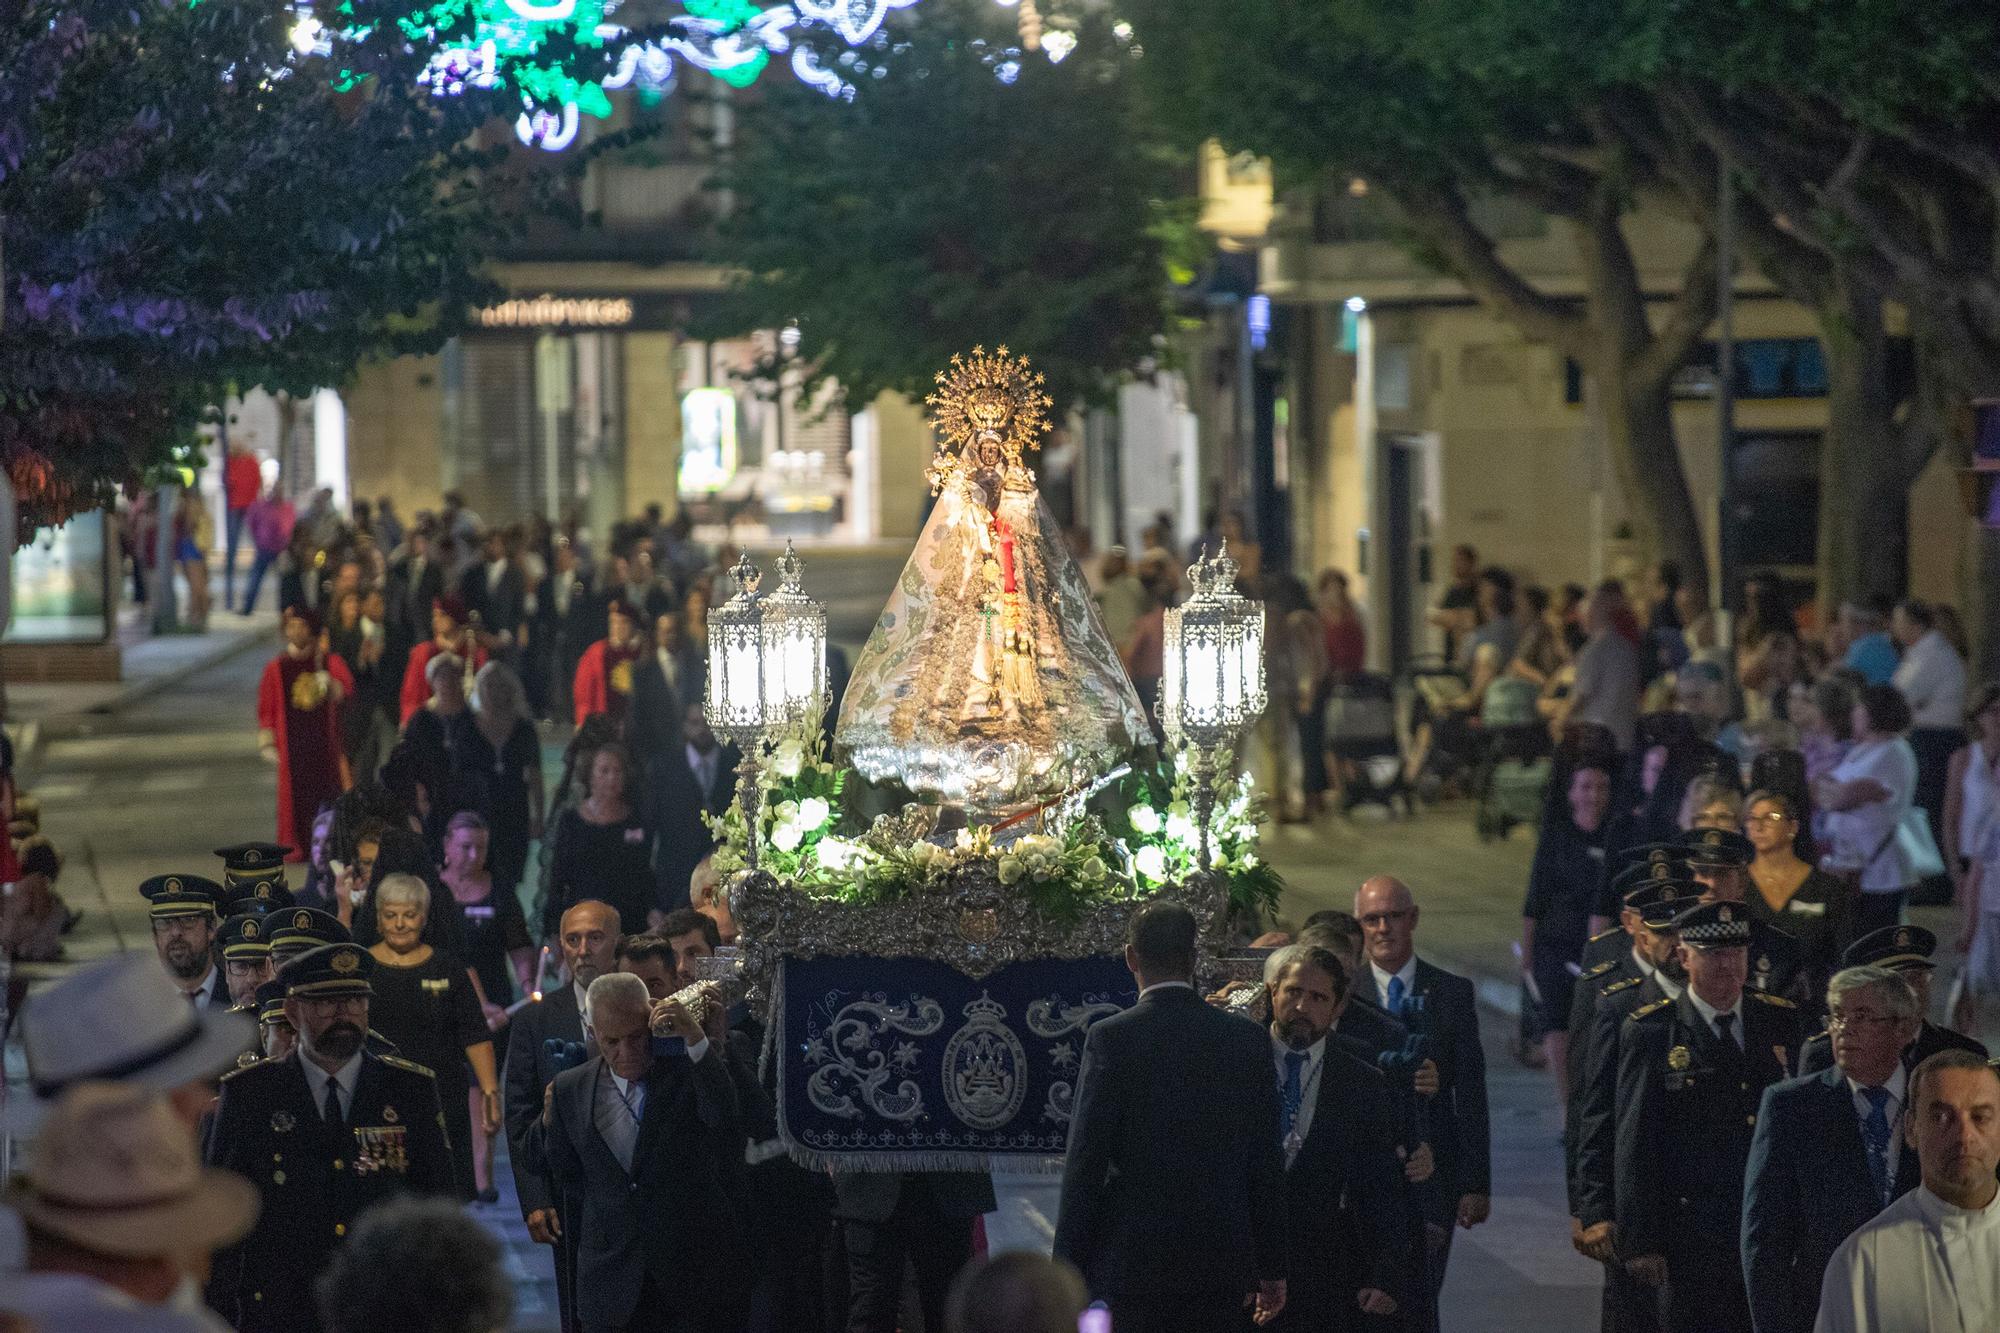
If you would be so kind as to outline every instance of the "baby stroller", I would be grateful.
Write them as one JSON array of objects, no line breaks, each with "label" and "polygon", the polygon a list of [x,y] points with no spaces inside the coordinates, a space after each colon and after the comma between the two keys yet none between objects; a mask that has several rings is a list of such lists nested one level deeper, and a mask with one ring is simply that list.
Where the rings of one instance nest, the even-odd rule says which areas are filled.
[{"label": "baby stroller", "polygon": [[1425,655],[1414,658],[1404,672],[1411,696],[1409,726],[1411,757],[1405,772],[1420,794],[1428,799],[1448,781],[1462,774],[1479,756],[1464,715],[1454,710],[1453,705],[1468,689],[1467,679],[1440,655]]},{"label": "baby stroller", "polygon": [[1488,684],[1482,703],[1479,732],[1481,753],[1474,769],[1475,827],[1483,841],[1506,837],[1515,825],[1537,822],[1551,770],[1552,738],[1537,706],[1540,692],[1535,684],[1518,676],[1504,675]]},{"label": "baby stroller", "polygon": [[1395,683],[1389,675],[1359,671],[1336,676],[1324,713],[1324,741],[1333,761],[1331,774],[1341,793],[1341,811],[1345,814],[1363,802],[1378,804],[1394,814],[1399,798],[1405,815],[1411,807],[1396,726]]}]

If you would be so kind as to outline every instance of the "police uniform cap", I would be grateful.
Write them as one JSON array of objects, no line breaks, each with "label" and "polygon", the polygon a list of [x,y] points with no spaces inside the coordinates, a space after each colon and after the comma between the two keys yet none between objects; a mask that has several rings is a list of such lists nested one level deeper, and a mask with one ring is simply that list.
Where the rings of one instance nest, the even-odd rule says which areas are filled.
[{"label": "police uniform cap", "polygon": [[1676,852],[1656,855],[1646,860],[1633,863],[1618,873],[1611,882],[1611,887],[1624,898],[1647,884],[1672,880],[1685,881],[1691,878],[1691,865]]},{"label": "police uniform cap", "polygon": [[1690,906],[1673,919],[1681,942],[1698,949],[1712,949],[1749,946],[1751,932],[1748,911],[1742,903],[1717,901]]},{"label": "police uniform cap", "polygon": [[278,975],[288,997],[323,998],[373,994],[370,979],[376,966],[375,958],[359,945],[349,942],[318,947],[288,961]]},{"label": "police uniform cap", "polygon": [[289,909],[272,913],[270,940],[277,947],[307,942],[312,946],[350,942],[352,932],[334,915],[321,909],[295,906]]},{"label": "police uniform cap", "polygon": [[252,841],[215,849],[213,853],[223,860],[227,884],[275,878],[283,880],[285,859],[294,849],[277,843]]},{"label": "police uniform cap", "polygon": [[254,1003],[258,1020],[265,1024],[286,1021],[283,1008],[286,995],[286,983],[278,978],[261,984],[255,992]]},{"label": "police uniform cap", "polygon": [[223,911],[225,915],[235,915],[247,913],[266,914],[295,905],[295,896],[280,876],[275,879],[232,879],[225,883]]},{"label": "police uniform cap", "polygon": [[222,890],[215,882],[199,876],[176,874],[153,876],[142,882],[138,890],[150,903],[149,914],[155,920],[191,916],[215,916],[222,898]]},{"label": "police uniform cap", "polygon": [[1909,925],[1897,925],[1877,929],[1857,939],[1847,947],[1842,956],[1842,967],[1870,965],[1893,968],[1934,968],[1932,957],[1938,944],[1935,934],[1925,928]]},{"label": "police uniform cap", "polygon": [[1681,839],[1683,854],[1690,865],[1700,868],[1748,866],[1754,857],[1754,847],[1742,833],[1729,829],[1701,828],[1687,831]]},{"label": "police uniform cap", "polygon": [[224,922],[220,934],[222,956],[226,959],[254,959],[268,956],[271,950],[270,924],[266,918],[253,914],[229,916]]},{"label": "police uniform cap", "polygon": [[1703,888],[1689,879],[1664,877],[1646,881],[1624,897],[1624,904],[1640,914],[1641,919],[1647,926],[1657,929],[1670,927],[1677,916],[1699,901]]}]

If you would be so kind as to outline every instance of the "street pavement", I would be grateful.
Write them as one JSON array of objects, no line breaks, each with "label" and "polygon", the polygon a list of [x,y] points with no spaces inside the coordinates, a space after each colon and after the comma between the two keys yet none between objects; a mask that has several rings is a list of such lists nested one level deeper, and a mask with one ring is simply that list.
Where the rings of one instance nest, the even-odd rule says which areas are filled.
[{"label": "street pavement", "polygon": [[[1525,830],[1497,844],[1479,842],[1467,807],[1447,806],[1392,821],[1373,812],[1268,830],[1264,849],[1290,885],[1280,915],[1293,924],[1320,906],[1351,908],[1353,889],[1368,874],[1393,872],[1412,886],[1421,907],[1419,951],[1479,982],[1492,1111],[1494,1194],[1492,1221],[1456,1238],[1444,1300],[1446,1328],[1528,1333],[1595,1327],[1599,1270],[1570,1250],[1560,1170],[1559,1127],[1549,1075],[1522,1067],[1509,1051],[1519,972],[1511,953],[1533,840]],[[266,631],[230,657],[123,707],[52,718],[27,774],[27,787],[42,802],[44,827],[68,858],[60,889],[86,915],[68,942],[73,959],[150,945],[150,932],[136,886],[146,876],[175,869],[214,875],[213,847],[270,833],[275,802],[274,772],[258,758],[254,724],[254,681],[276,639]],[[854,653],[902,561],[897,553],[813,557],[806,586],[828,604],[831,636]],[[503,1241],[520,1302],[518,1329],[554,1329],[553,1289],[547,1253],[525,1237],[503,1166],[501,1204],[475,1210]]]}]

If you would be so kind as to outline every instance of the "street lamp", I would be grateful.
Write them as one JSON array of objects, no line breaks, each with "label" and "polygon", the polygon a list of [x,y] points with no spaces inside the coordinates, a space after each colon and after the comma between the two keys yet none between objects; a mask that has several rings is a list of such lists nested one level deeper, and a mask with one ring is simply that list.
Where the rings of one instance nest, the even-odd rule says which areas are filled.
[{"label": "street lamp", "polygon": [[1228,760],[1239,733],[1265,709],[1264,624],[1262,605],[1242,597],[1235,589],[1237,568],[1224,543],[1217,557],[1211,560],[1205,551],[1188,572],[1193,594],[1180,606],[1164,613],[1164,656],[1160,698],[1160,716],[1170,744],[1189,748],[1199,837],[1198,867],[1207,870],[1214,799],[1213,774]]},{"label": "street lamp", "polygon": [[764,746],[773,729],[814,716],[825,707],[825,615],[823,607],[803,592],[802,564],[789,543],[778,565],[782,581],[776,594],[760,597],[761,574],[744,554],[731,571],[737,590],[726,602],[708,612],[709,663],[703,712],[712,730],[740,747],[737,798],[746,824],[746,860],[749,870],[758,869],[760,797],[757,781]]}]

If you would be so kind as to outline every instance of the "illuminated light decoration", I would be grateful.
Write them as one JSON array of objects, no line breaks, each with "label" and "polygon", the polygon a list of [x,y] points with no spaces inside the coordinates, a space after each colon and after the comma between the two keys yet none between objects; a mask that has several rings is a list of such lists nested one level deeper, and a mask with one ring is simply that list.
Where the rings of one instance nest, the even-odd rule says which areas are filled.
[{"label": "illuminated light decoration", "polygon": [[701,387],[686,392],[681,405],[683,441],[678,481],[680,493],[685,496],[713,495],[735,476],[738,452],[737,425],[738,408],[734,393],[727,388]]},{"label": "illuminated light decoration", "polygon": [[855,95],[855,88],[837,73],[820,64],[815,54],[809,48],[799,47],[792,51],[791,63],[794,74],[801,82],[822,92],[827,96],[852,100]]},{"label": "illuminated light decoration", "polygon": [[508,9],[519,18],[533,22],[559,22],[571,18],[575,12],[578,0],[556,0],[552,3],[544,5],[529,4],[524,0],[506,0]]},{"label": "illuminated light decoration", "polygon": [[1018,60],[1009,59],[998,64],[995,68],[995,76],[1001,83],[1011,85],[1016,81],[1020,73],[1021,67]]},{"label": "illuminated light decoration", "polygon": [[431,88],[434,96],[458,96],[469,86],[487,88],[494,86],[498,79],[496,43],[489,39],[474,47],[453,47],[434,53],[427,67],[419,77],[419,82]]},{"label": "illuminated light decoration", "polygon": [[482,327],[514,328],[573,327],[596,328],[630,325],[635,317],[635,303],[627,298],[557,297],[550,292],[531,298],[517,298],[478,310],[476,318]]},{"label": "illuminated light decoration", "polygon": [[851,45],[857,45],[871,37],[881,26],[889,10],[913,5],[917,0],[795,0],[795,8],[802,19],[824,23],[834,29]]},{"label": "illuminated light decoration", "polygon": [[1057,29],[1046,32],[1041,39],[1041,46],[1052,63],[1061,63],[1074,49],[1078,41],[1074,34],[1065,30]]},{"label": "illuminated light decoration", "polygon": [[312,13],[301,14],[292,28],[288,38],[292,47],[300,55],[329,54],[332,47],[324,26]]},{"label": "illuminated light decoration", "polygon": [[580,131],[581,122],[578,104],[573,102],[564,103],[559,113],[543,108],[535,108],[522,114],[515,123],[517,136],[523,144],[558,153],[572,144]]}]

